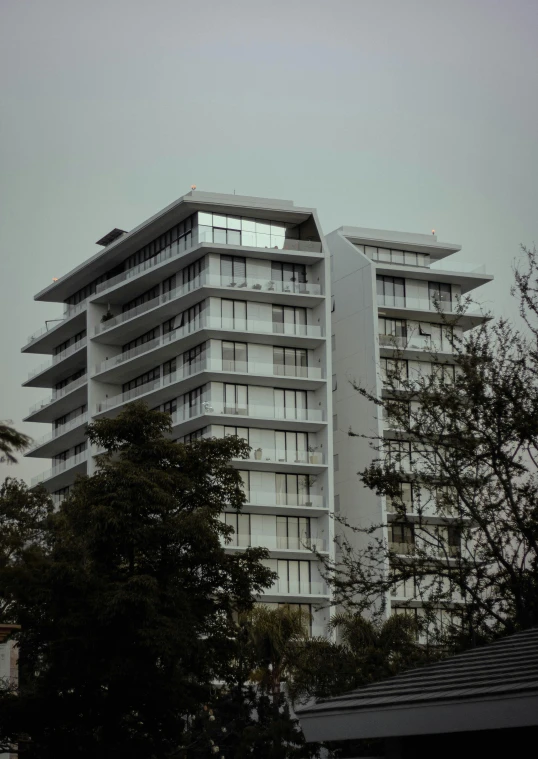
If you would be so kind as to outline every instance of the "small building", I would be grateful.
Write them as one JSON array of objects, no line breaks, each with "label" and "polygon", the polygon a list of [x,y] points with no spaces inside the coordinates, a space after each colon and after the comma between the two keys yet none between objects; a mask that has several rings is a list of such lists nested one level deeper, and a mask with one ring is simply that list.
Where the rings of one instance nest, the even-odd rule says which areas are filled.
[{"label": "small building", "polygon": [[509,636],[485,647],[471,650],[425,667],[407,672],[336,697],[308,704],[296,710],[307,741],[347,741],[365,739],[384,739],[386,757],[408,759],[479,756],[504,757],[532,755],[538,736],[538,628]]}]

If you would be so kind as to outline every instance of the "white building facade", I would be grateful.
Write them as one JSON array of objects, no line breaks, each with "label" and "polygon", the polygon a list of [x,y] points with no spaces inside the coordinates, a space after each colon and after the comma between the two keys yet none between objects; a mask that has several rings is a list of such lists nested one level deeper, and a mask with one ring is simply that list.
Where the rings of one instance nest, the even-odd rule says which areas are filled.
[{"label": "white building facade", "polygon": [[[390,456],[393,447],[398,467],[408,461],[412,470],[410,442],[400,441],[383,416],[382,409],[361,396],[352,385],[352,381],[378,397],[388,396],[383,377],[395,370],[410,379],[429,376],[433,372],[454,373],[452,344],[440,311],[448,317],[455,314],[461,297],[491,280],[482,267],[445,260],[460,250],[460,246],[438,242],[436,236],[347,227],[343,227],[326,236],[331,258],[333,432],[334,442],[335,511],[353,525],[363,528],[384,525],[376,534],[397,554],[412,557],[416,544],[420,545],[422,524],[425,535],[437,534],[455,557],[460,549],[456,515],[439,514],[434,500],[420,496],[417,484],[404,483],[401,489],[406,511],[405,523],[400,519],[390,501],[361,485],[357,473],[383,454],[370,445],[383,438],[385,454]],[[405,581],[386,600],[386,612],[420,616],[422,603],[413,581]],[[485,316],[471,307],[452,327],[457,335],[481,323]],[[453,597],[453,605],[438,611],[438,626],[451,619],[461,600]],[[360,551],[371,540],[371,536],[347,531],[347,535]],[[349,438],[349,429],[360,436]]]},{"label": "white building facade", "polygon": [[42,482],[58,503],[67,494],[77,474],[93,473],[95,452],[85,437],[86,425],[96,419],[114,416],[135,398],[172,415],[174,439],[185,443],[199,437],[240,436],[252,447],[249,459],[233,461],[243,477],[247,503],[242,513],[228,512],[222,518],[236,529],[230,550],[240,551],[249,546],[265,546],[271,551],[269,566],[279,573],[277,582],[264,594],[263,603],[300,605],[313,614],[312,634],[324,634],[329,617],[329,593],[311,548],[331,555],[333,549],[332,414],[330,330],[330,257],[314,210],[295,207],[293,202],[192,191],[128,233],[116,229],[100,241],[104,249],[36,295],[36,299],[64,304],[64,318],[32,335],[23,352],[48,354],[53,357],[33,371],[24,385],[48,388],[48,395],[31,409],[27,420],[52,424],[52,431],[34,443],[27,455],[52,459],[50,468],[34,479],[32,485]]}]

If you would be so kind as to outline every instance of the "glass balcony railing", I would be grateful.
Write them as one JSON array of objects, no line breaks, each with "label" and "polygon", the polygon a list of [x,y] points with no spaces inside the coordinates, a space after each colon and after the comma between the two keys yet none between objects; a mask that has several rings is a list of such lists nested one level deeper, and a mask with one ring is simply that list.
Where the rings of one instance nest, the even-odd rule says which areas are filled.
[{"label": "glass balcony railing", "polygon": [[395,336],[379,334],[379,343],[381,347],[386,347],[398,349],[421,350],[433,353],[444,352],[453,352],[452,346],[449,340],[446,338],[439,340],[435,340],[426,335],[411,334],[407,336]]},{"label": "glass balcony railing", "polygon": [[99,324],[94,329],[94,335],[100,334],[116,326],[154,309],[164,304],[178,299],[190,292],[205,286],[214,287],[233,287],[256,291],[297,294],[304,294],[321,295],[321,286],[317,284],[269,280],[260,278],[250,278],[234,280],[233,278],[207,274],[203,274],[187,283]]},{"label": "glass balcony railing", "polygon": [[186,365],[167,375],[144,384],[136,388],[106,399],[96,405],[96,413],[100,413],[114,407],[131,401],[146,394],[180,381],[203,371],[210,371],[269,376],[281,376],[314,379],[321,379],[321,369],[314,367],[298,367],[274,365],[269,363],[232,361],[227,362],[219,359],[207,359]]},{"label": "glass balcony railing", "polygon": [[264,547],[270,550],[277,550],[314,551],[325,552],[327,549],[327,542],[323,539],[305,535],[300,537],[296,537],[271,535],[255,535],[231,534],[231,542],[223,544],[227,547]]},{"label": "glass balcony railing", "polygon": [[303,581],[295,582],[279,579],[273,586],[265,591],[265,594],[300,595],[322,595],[327,596],[329,595],[327,587],[324,582],[314,581]]},{"label": "glass balcony railing", "polygon": [[66,306],[63,316],[58,319],[48,321],[55,323],[50,326],[47,324],[28,337],[27,345],[48,332],[53,332],[60,326],[77,314],[83,311],[86,307],[88,298],[78,304],[73,306]]},{"label": "glass balcony railing", "polygon": [[32,487],[40,483],[48,480],[67,470],[72,468],[83,462],[87,461],[89,451],[85,450],[59,463],[42,473],[32,478]]},{"label": "glass balcony railing", "polygon": [[271,321],[232,319],[208,316],[198,319],[166,334],[148,341],[116,356],[107,359],[96,366],[93,373],[95,375],[120,365],[132,359],[137,356],[145,354],[161,347],[182,339],[186,336],[203,329],[210,329],[232,331],[242,331],[250,333],[279,334],[301,337],[321,337],[322,333],[321,328],[316,325],[310,325],[275,323]]},{"label": "glass balcony railing", "polygon": [[84,375],[60,389],[53,392],[52,395],[44,399],[33,405],[30,409],[30,415],[51,404],[87,383],[87,376],[85,373]]},{"label": "glass balcony railing", "polygon": [[237,416],[268,419],[298,421],[308,421],[319,422],[323,421],[323,411],[319,409],[287,408],[256,404],[249,404],[245,406],[225,404],[221,401],[214,401],[208,398],[193,406],[184,406],[176,410],[173,415],[173,420],[176,424],[197,416],[210,415]]},{"label": "glass balcony railing", "polygon": [[323,496],[306,493],[280,493],[272,491],[251,491],[246,494],[246,503],[252,505],[298,507],[327,508]]},{"label": "glass balcony railing", "polygon": [[37,440],[35,440],[28,450],[29,452],[38,448],[48,442],[60,437],[67,432],[83,424],[87,423],[88,419],[88,413],[83,413],[69,421],[67,423],[56,428],[53,431]]},{"label": "glass balcony railing", "polygon": [[[213,229],[209,227],[201,227],[199,231],[192,234],[189,244],[185,242],[185,237],[163,250],[156,256],[97,285],[96,294],[104,292],[122,282],[137,276],[155,267],[168,260],[181,256],[187,251],[203,243],[215,243],[222,244],[218,240],[214,240]],[[321,253],[321,243],[316,241],[286,240],[282,238],[272,241],[268,235],[258,235],[254,232],[254,237],[250,237],[243,242],[241,236],[238,241],[227,240],[223,242],[231,247],[244,247],[280,249],[292,252],[293,251],[313,253]]]},{"label": "glass balcony railing", "polygon": [[28,378],[29,380],[55,365],[59,363],[80,350],[86,347],[88,339],[84,338],[70,346],[60,353],[52,357],[52,359],[45,362],[29,373]]},{"label": "glass balcony railing", "polygon": [[261,448],[251,449],[247,459],[263,462],[288,463],[311,464],[320,465],[324,464],[324,456],[322,452],[316,451],[269,448]]},{"label": "glass balcony railing", "polygon": [[[458,298],[448,301],[437,301],[437,304],[432,298],[416,298],[405,296],[392,296],[377,294],[377,303],[378,307],[409,309],[423,311],[450,313],[458,314],[458,308],[460,305],[466,305],[465,302]],[[477,305],[471,304],[465,307],[464,314],[474,316],[481,315],[481,310]]]}]

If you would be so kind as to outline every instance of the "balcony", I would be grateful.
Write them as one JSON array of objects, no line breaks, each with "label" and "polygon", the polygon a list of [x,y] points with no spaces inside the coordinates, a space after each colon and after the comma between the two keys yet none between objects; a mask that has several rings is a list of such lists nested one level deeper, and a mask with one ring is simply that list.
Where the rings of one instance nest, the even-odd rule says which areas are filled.
[{"label": "balcony", "polygon": [[85,351],[87,344],[87,338],[83,338],[49,360],[45,362],[29,373],[28,380],[23,384],[26,386],[38,386],[46,387],[65,376],[75,372],[78,368],[82,368],[86,363],[86,356]]},{"label": "balcony", "polygon": [[186,244],[184,238],[161,251],[157,256],[111,278],[96,286],[96,296],[103,293],[122,283],[137,277],[166,263],[182,257],[202,244],[209,244],[208,247],[215,245],[220,249],[243,247],[253,249],[272,250],[271,257],[280,258],[283,252],[294,252],[316,254],[316,259],[322,254],[321,242],[294,240],[280,240],[275,245],[267,244],[266,236],[254,237],[249,240],[256,244],[243,245],[239,242],[219,242],[213,239],[212,229],[208,228],[201,228],[199,233],[194,232],[191,237],[190,244]]},{"label": "balcony", "polygon": [[[291,295],[314,296],[316,303],[321,296],[321,286],[317,284],[279,281],[257,278],[248,278],[235,282],[232,278],[204,273],[190,282],[185,284],[125,312],[103,322],[94,328],[94,336],[98,336],[149,312],[159,309],[159,316],[163,312],[168,310],[172,313],[176,313],[177,307],[168,309],[164,308],[169,304],[173,304],[193,291],[197,291],[204,287],[217,288],[234,288],[238,298],[240,292],[243,297],[245,293],[264,293],[270,295],[269,300],[275,300],[274,295]],[[288,298],[278,298],[278,303],[285,303]]]},{"label": "balcony", "polygon": [[[43,448],[46,444],[56,440],[86,424],[88,421],[88,413],[80,414],[59,427],[58,427],[42,437],[34,441],[28,450],[25,455],[30,457],[39,448]],[[39,455],[45,458],[47,453],[40,451]]]},{"label": "balcony", "polygon": [[325,583],[317,581],[311,581],[295,582],[279,579],[273,586],[265,591],[263,595],[270,596],[276,595],[295,596],[307,596],[311,595],[328,597],[330,595]]},{"label": "balcony", "polygon": [[[41,328],[28,337],[28,343],[22,348],[22,352],[33,353],[42,353],[53,352],[55,346],[62,342],[85,326],[85,312],[88,298],[73,306],[66,306],[62,318],[55,320],[50,320]],[[50,325],[49,322],[55,322]]]},{"label": "balcony", "polygon": [[41,483],[45,484],[46,488],[52,490],[57,490],[69,484],[73,481],[75,474],[85,471],[86,465],[88,458],[88,451],[85,450],[59,463],[42,473],[32,478],[31,484],[32,488]]},{"label": "balcony", "polygon": [[284,508],[298,508],[312,510],[328,510],[323,496],[306,493],[278,493],[274,491],[251,491],[246,493],[246,504],[249,508],[253,506],[259,506],[264,509],[276,507],[277,512]]},{"label": "balcony", "polygon": [[327,552],[327,542],[322,538],[318,538],[309,536],[295,537],[271,535],[247,535],[234,533],[230,537],[232,542],[224,543],[225,547],[230,548],[263,547],[275,551],[292,551],[297,552],[301,551],[308,552],[314,551],[323,552]]},{"label": "balcony", "polygon": [[60,389],[53,392],[52,395],[45,398],[32,406],[28,415],[25,420],[40,421],[52,421],[55,417],[63,415],[61,413],[72,408],[76,408],[78,402],[86,398],[86,394],[87,374],[84,375]]},{"label": "balcony", "polygon": [[[170,358],[176,358],[181,349],[186,350],[204,338],[200,333],[205,332],[205,338],[238,340],[238,332],[256,335],[256,343],[308,348],[316,346],[323,340],[321,328],[317,325],[300,325],[276,323],[268,321],[245,320],[206,316],[129,350],[107,359],[95,366],[92,376],[111,382],[122,382]],[[178,342],[191,337],[182,347],[178,346]],[[130,363],[126,372],[117,370]]]},{"label": "balcony", "polygon": [[415,298],[404,296],[390,296],[377,294],[377,303],[380,315],[388,310],[391,316],[406,318],[424,318],[424,312],[428,312],[428,322],[441,323],[444,314],[452,315],[462,329],[466,330],[482,322],[487,318],[477,304],[471,304],[465,307],[465,313],[459,315],[458,310],[460,304],[465,302],[458,299],[447,301],[438,301],[437,306],[431,298]]},{"label": "balcony", "polygon": [[[200,380],[199,375],[205,372],[209,374],[207,381],[213,377],[216,381],[223,381],[230,377],[232,381],[236,380],[236,375],[241,375],[241,379],[246,378],[255,378],[257,383],[267,382],[270,386],[288,386],[290,379],[314,380],[317,387],[323,381],[321,369],[314,367],[276,365],[258,362],[224,361],[220,359],[206,359],[192,364],[186,364],[170,374],[147,383],[131,390],[106,399],[97,404],[96,413],[98,414],[158,391],[163,390],[160,396],[151,400],[157,405],[177,396],[180,391],[175,385],[183,381],[196,378],[196,382]],[[279,382],[280,378],[286,378],[285,381]]]},{"label": "balcony", "polygon": [[[283,408],[272,405],[249,404],[245,407],[227,404],[209,398],[198,403],[193,406],[185,405],[178,408],[172,415],[173,426],[178,425],[192,419],[199,419],[204,416],[203,424],[222,423],[244,424],[272,430],[278,420],[279,428],[298,431],[319,431],[325,426],[323,410],[319,409]],[[232,417],[232,419],[224,419],[220,417]],[[254,424],[247,424],[252,420]]]}]

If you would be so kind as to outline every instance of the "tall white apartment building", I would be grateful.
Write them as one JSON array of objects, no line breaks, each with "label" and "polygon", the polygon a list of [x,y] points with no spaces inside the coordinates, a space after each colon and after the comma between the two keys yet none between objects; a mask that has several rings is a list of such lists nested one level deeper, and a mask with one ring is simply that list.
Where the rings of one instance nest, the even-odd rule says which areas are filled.
[{"label": "tall white apartment building", "polygon": [[[405,482],[401,487],[407,515],[405,523],[399,520],[389,500],[362,486],[357,474],[382,454],[371,448],[369,438],[385,438],[384,446],[389,456],[393,447],[398,462],[410,461],[410,443],[398,440],[383,418],[382,409],[361,396],[352,386],[351,380],[381,398],[386,392],[383,379],[398,360],[400,371],[410,379],[439,371],[453,374],[452,347],[440,310],[449,316],[455,312],[459,298],[493,279],[479,267],[445,260],[460,250],[460,246],[438,242],[436,236],[347,227],[341,227],[327,236],[331,259],[332,315],[332,365],[335,510],[351,524],[366,528],[375,525],[387,525],[382,536],[397,554],[412,555],[419,530],[413,526],[419,519],[411,485]],[[421,519],[431,533],[438,529],[444,545],[455,554],[459,551],[459,533],[449,516],[440,519],[432,499],[423,498]],[[387,613],[420,614],[421,604],[412,581],[406,581],[387,600]],[[470,308],[453,328],[462,332],[480,323],[484,317]],[[364,548],[370,537],[349,532],[357,548]],[[348,437],[348,430],[367,437]],[[443,611],[439,610],[439,623],[443,624]]]},{"label": "tall white apartment building", "polygon": [[135,398],[172,415],[174,439],[185,442],[205,436],[239,435],[251,445],[250,459],[233,461],[242,474],[248,502],[242,513],[229,512],[222,516],[236,531],[230,551],[265,545],[271,552],[269,563],[279,578],[263,597],[264,603],[302,605],[313,613],[312,634],[324,634],[329,610],[316,608],[330,599],[310,546],[329,554],[333,549],[333,476],[331,352],[326,343],[331,333],[329,255],[315,211],[285,201],[192,191],[128,233],[115,229],[98,242],[104,249],[38,293],[35,300],[63,303],[63,318],[32,335],[22,352],[48,354],[52,357],[30,374],[25,386],[48,388],[49,395],[31,409],[27,420],[48,423],[53,430],[35,443],[27,455],[52,459],[52,466],[36,478],[60,502],[79,473],[93,473],[95,452],[85,438],[86,425],[96,419],[115,416]]}]

